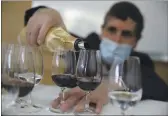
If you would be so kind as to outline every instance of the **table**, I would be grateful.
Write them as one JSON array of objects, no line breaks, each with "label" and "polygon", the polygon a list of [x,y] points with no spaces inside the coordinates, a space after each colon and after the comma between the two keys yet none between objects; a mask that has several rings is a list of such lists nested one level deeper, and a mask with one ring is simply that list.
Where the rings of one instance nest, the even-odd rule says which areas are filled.
[{"label": "table", "polygon": [[[31,113],[31,115],[56,115],[58,114],[49,111],[48,108],[49,107],[52,100],[57,97],[60,90],[59,87],[51,85],[45,85],[39,84],[41,85],[37,85],[32,92],[32,100],[34,103],[38,103],[42,104],[45,108],[36,113]],[[157,101],[153,100],[146,100],[139,102],[135,107],[128,110],[127,114],[136,115],[168,115],[168,102]],[[103,109],[101,114],[106,115],[120,115],[120,109],[118,107],[114,106],[110,103],[106,105],[105,105]],[[29,115],[27,114],[22,114],[18,112],[15,114],[9,111],[11,110],[6,110],[4,113],[4,115],[11,115],[9,114],[17,115]],[[66,115],[73,115],[73,113],[69,113],[67,114],[63,114]]]}]

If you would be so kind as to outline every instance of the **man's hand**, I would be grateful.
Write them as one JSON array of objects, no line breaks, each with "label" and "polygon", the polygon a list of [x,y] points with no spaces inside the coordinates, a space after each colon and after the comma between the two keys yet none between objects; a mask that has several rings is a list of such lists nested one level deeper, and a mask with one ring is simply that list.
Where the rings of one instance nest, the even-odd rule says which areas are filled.
[{"label": "man's hand", "polygon": [[[60,105],[61,110],[64,112],[65,112],[74,107],[75,106],[74,110],[77,112],[80,112],[84,110],[84,105],[86,101],[85,100],[85,92],[83,91],[78,87],[77,87],[75,88],[74,88],[66,92],[65,93],[65,103]],[[87,102],[94,104],[95,104],[95,111],[98,115],[101,112],[103,105],[107,103],[108,101],[108,95],[107,95],[108,93],[107,84],[103,83],[94,91],[90,93],[92,94],[90,94],[88,99],[89,101]],[[52,107],[55,108],[60,104],[61,97],[61,93],[60,96],[53,101],[52,103]]]},{"label": "man's hand", "polygon": [[33,14],[33,15],[29,20],[27,25],[26,34],[26,38],[29,40],[27,40],[30,45],[40,45],[44,42],[45,38],[46,35],[50,28],[54,26],[58,27],[60,26],[65,29],[66,29],[60,14],[56,11],[57,10],[46,8],[42,8],[44,9],[40,9]]}]

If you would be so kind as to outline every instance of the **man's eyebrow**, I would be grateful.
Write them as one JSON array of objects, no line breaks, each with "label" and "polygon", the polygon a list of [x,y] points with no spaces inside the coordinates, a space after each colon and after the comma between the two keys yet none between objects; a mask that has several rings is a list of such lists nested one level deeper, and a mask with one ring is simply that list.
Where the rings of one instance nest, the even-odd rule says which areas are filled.
[{"label": "man's eyebrow", "polygon": [[129,30],[122,30],[122,32],[127,34],[130,33],[132,34],[133,32]]},{"label": "man's eyebrow", "polygon": [[123,30],[122,32],[122,36],[133,36],[134,34],[132,31],[128,30]]},{"label": "man's eyebrow", "polygon": [[[127,35],[134,35],[134,31],[132,31],[128,29],[129,30],[126,29],[124,30],[122,30],[122,34]],[[107,27],[107,30],[112,32],[113,31],[117,31],[117,28],[114,26],[111,26]]]},{"label": "man's eyebrow", "polygon": [[110,30],[114,30],[112,31],[117,30],[117,28],[113,26],[111,26],[106,29]]}]

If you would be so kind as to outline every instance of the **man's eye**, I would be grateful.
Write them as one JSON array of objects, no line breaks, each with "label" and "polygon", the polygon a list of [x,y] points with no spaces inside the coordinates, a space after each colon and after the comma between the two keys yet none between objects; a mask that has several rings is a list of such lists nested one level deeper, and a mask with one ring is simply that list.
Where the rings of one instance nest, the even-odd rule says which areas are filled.
[{"label": "man's eye", "polygon": [[122,34],[122,36],[127,37],[132,37],[133,35],[133,33],[129,31],[123,31]]},{"label": "man's eye", "polygon": [[109,27],[108,30],[110,33],[116,33],[117,29],[114,27]]}]

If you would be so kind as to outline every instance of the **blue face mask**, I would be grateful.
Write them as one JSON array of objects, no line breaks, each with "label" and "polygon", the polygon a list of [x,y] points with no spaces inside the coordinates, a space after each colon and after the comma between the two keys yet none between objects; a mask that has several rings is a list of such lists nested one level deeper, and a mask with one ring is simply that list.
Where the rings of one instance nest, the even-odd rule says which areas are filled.
[{"label": "blue face mask", "polygon": [[102,58],[104,62],[108,64],[112,64],[113,60],[115,59],[117,61],[121,62],[123,61],[130,55],[132,48],[130,45],[126,44],[119,44],[113,41],[106,38],[105,38],[101,41],[100,45],[100,49]]}]

